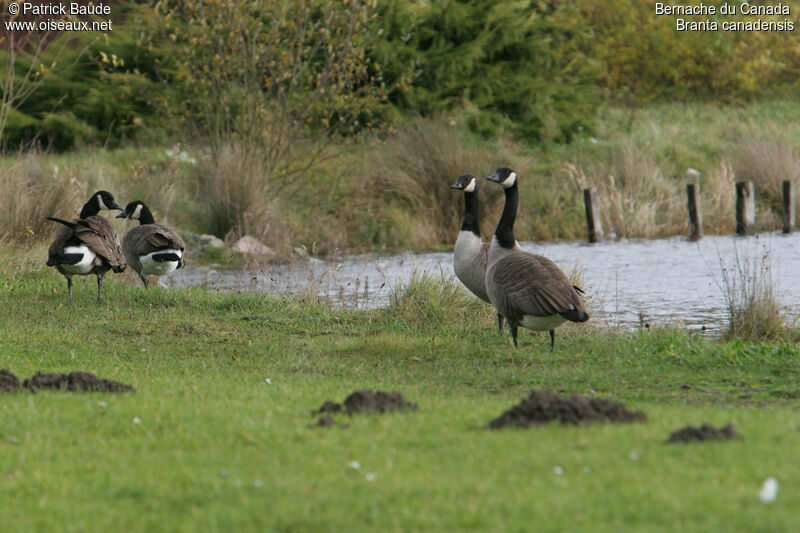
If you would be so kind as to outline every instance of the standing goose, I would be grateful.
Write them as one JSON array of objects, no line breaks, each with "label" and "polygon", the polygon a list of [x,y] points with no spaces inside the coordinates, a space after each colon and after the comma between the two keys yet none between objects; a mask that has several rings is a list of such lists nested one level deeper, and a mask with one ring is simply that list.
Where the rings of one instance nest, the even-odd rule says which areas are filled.
[{"label": "standing goose", "polygon": [[98,301],[102,300],[102,287],[103,277],[109,269],[118,273],[124,271],[126,265],[117,234],[109,220],[99,215],[100,210],[122,210],[108,191],[97,191],[84,205],[77,219],[70,222],[52,217],[47,218],[62,225],[48,251],[47,266],[54,266],[67,279],[70,301],[73,305],[72,276],[93,274],[97,275],[98,293]]},{"label": "standing goose", "polygon": [[513,228],[519,200],[517,173],[507,167],[500,167],[488,180],[499,183],[505,190],[505,205],[491,244],[486,279],[486,287],[491,303],[509,323],[514,344],[517,348],[517,330],[519,325],[534,331],[549,331],[551,339],[551,350],[554,346],[555,329],[565,321],[584,322],[589,318],[578,288],[574,287],[559,267],[548,258],[523,251],[514,237]]},{"label": "standing goose", "polygon": [[124,238],[122,248],[127,262],[138,274],[147,289],[148,285],[147,275],[165,275],[183,266],[184,241],[175,231],[164,225],[156,224],[151,212],[143,202],[135,201],[127,204],[123,212],[116,217],[134,220],[139,220],[140,224],[127,232]]},{"label": "standing goose", "polygon": [[[450,188],[464,191],[465,207],[463,222],[455,244],[453,264],[456,275],[461,282],[477,297],[487,302],[491,303],[487,293],[485,280],[490,244],[482,242],[480,233],[479,210],[477,186],[477,179],[472,175],[463,173]],[[503,318],[498,312],[498,329],[502,332]]]}]

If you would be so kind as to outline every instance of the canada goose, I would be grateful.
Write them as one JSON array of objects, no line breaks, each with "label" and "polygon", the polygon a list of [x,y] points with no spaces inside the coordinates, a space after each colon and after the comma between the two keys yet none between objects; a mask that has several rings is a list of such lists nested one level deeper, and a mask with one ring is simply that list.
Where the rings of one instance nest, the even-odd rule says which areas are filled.
[{"label": "canada goose", "polygon": [[[473,175],[464,174],[459,177],[457,182],[449,188],[464,191],[465,207],[463,222],[456,241],[453,261],[455,274],[461,282],[477,297],[491,304],[487,293],[485,280],[490,244],[482,242],[480,232],[479,209],[477,187],[477,180]],[[498,327],[502,332],[503,322],[502,315],[498,314]]]},{"label": "canada goose", "polygon": [[138,274],[147,289],[148,286],[147,275],[165,275],[183,266],[184,241],[175,231],[164,225],[156,224],[151,212],[143,202],[135,201],[127,204],[123,212],[115,217],[139,220],[140,224],[127,232],[124,238],[122,248],[127,262]]},{"label": "canada goose", "polygon": [[126,264],[115,229],[108,219],[98,215],[101,210],[122,210],[108,191],[96,191],[84,205],[77,219],[70,222],[52,217],[47,218],[62,225],[48,251],[47,266],[54,266],[67,279],[70,301],[73,305],[72,276],[93,274],[97,275],[98,291],[98,301],[102,300],[102,287],[103,277],[109,269],[118,273],[124,271]]},{"label": "canada goose", "polygon": [[558,266],[547,258],[523,251],[514,237],[513,228],[519,200],[517,173],[507,167],[501,167],[486,179],[500,184],[505,190],[505,205],[490,246],[489,261],[486,276],[486,287],[491,303],[509,323],[514,344],[517,348],[517,329],[519,325],[534,331],[549,331],[551,339],[551,350],[554,346],[555,328],[565,321],[584,322],[589,318],[578,288],[574,287]]}]

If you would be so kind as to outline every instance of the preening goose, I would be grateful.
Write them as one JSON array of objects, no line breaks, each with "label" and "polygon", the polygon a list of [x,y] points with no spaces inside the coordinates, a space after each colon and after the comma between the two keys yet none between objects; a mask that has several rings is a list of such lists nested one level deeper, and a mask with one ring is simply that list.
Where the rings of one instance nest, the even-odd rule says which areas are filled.
[{"label": "preening goose", "polygon": [[84,205],[77,219],[70,221],[49,217],[47,218],[62,225],[48,251],[47,266],[54,266],[67,279],[70,301],[73,305],[72,276],[93,274],[97,275],[98,291],[98,301],[102,300],[102,287],[103,277],[109,269],[118,273],[124,271],[126,265],[117,234],[111,222],[98,214],[101,210],[122,210],[108,191],[97,191]]},{"label": "preening goose", "polygon": [[143,202],[139,201],[129,202],[118,218],[127,218],[133,220],[139,220],[140,224],[127,232],[124,238],[122,248],[128,264],[136,271],[146,288],[148,287],[147,275],[165,275],[183,266],[184,241],[175,231],[168,227],[160,224],[156,224],[151,212]]},{"label": "preening goose", "polygon": [[[485,278],[489,254],[489,244],[481,241],[479,213],[478,186],[476,178],[469,174],[462,174],[450,188],[464,191],[465,207],[464,218],[455,244],[453,264],[455,273],[458,278],[474,295],[483,300],[490,303],[486,288]],[[498,314],[498,329],[502,332],[503,316]]]},{"label": "preening goose", "polygon": [[561,269],[548,258],[523,251],[514,237],[513,228],[519,200],[517,173],[507,167],[500,167],[488,180],[499,183],[505,190],[505,205],[490,247],[489,260],[486,277],[486,289],[491,302],[498,312],[508,320],[515,348],[517,345],[517,331],[518,325],[534,331],[550,331],[551,350],[554,346],[555,328],[566,321],[583,322],[589,319],[583,300]]}]

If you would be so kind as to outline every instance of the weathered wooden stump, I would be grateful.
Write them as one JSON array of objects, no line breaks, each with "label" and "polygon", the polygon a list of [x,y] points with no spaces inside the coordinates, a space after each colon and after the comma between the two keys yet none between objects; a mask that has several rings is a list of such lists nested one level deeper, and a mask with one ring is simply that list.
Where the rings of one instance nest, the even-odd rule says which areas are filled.
[{"label": "weathered wooden stump", "polygon": [[795,225],[795,214],[796,210],[795,205],[795,201],[792,181],[786,180],[782,182],[783,194],[783,233],[788,234],[793,232]]},{"label": "weathered wooden stump", "polygon": [[687,186],[687,194],[690,229],[691,230],[690,239],[694,241],[701,239],[703,235],[702,222],[702,216],[700,204],[699,193],[700,185],[695,183],[689,183]]},{"label": "weathered wooden stump", "polygon": [[736,183],[736,233],[739,235],[751,235],[754,233],[755,221],[755,199],[754,186],[752,181],[741,181]]},{"label": "weathered wooden stump", "polygon": [[585,208],[588,230],[588,239],[590,243],[595,243],[602,239],[603,235],[602,226],[597,205],[597,192],[596,188],[583,188]]}]

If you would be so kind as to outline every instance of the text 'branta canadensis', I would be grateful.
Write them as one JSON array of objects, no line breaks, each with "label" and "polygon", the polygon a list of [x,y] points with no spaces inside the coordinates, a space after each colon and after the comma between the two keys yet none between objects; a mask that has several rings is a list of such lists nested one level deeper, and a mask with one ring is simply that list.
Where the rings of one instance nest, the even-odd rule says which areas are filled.
[{"label": "text 'branta canadensis'", "polygon": [[515,347],[517,345],[517,327],[521,326],[536,331],[550,331],[552,349],[554,345],[555,329],[565,321],[583,322],[589,319],[583,300],[561,269],[548,258],[523,251],[515,239],[513,230],[519,199],[517,173],[507,167],[502,167],[486,179],[500,184],[505,190],[505,205],[491,244],[486,279],[486,289],[491,302],[499,313],[508,321]]},{"label": "text 'branta canadensis'", "polygon": [[102,299],[102,287],[103,277],[109,269],[117,273],[124,271],[126,265],[117,234],[111,222],[98,214],[101,210],[122,210],[108,191],[97,191],[84,205],[77,219],[70,222],[48,216],[48,220],[58,222],[62,225],[48,251],[47,266],[54,266],[67,279],[70,303],[73,304],[72,285],[72,276],[93,274],[97,275],[98,291],[98,301]]},{"label": "text 'branta canadensis'", "polygon": [[[472,175],[463,173],[450,188],[464,191],[465,207],[464,218],[455,244],[453,261],[455,274],[458,278],[474,295],[483,300],[490,303],[486,288],[485,280],[490,244],[482,242],[480,231],[478,188],[477,179]],[[498,326],[502,332],[502,315],[498,314]]]},{"label": "text 'branta canadensis'", "polygon": [[143,202],[135,201],[127,204],[123,212],[116,217],[140,221],[140,225],[133,228],[125,234],[122,247],[126,259],[129,265],[135,270],[146,287],[148,287],[147,275],[165,275],[184,265],[183,258],[185,246],[183,239],[172,229],[160,224],[156,224],[151,212]]}]

